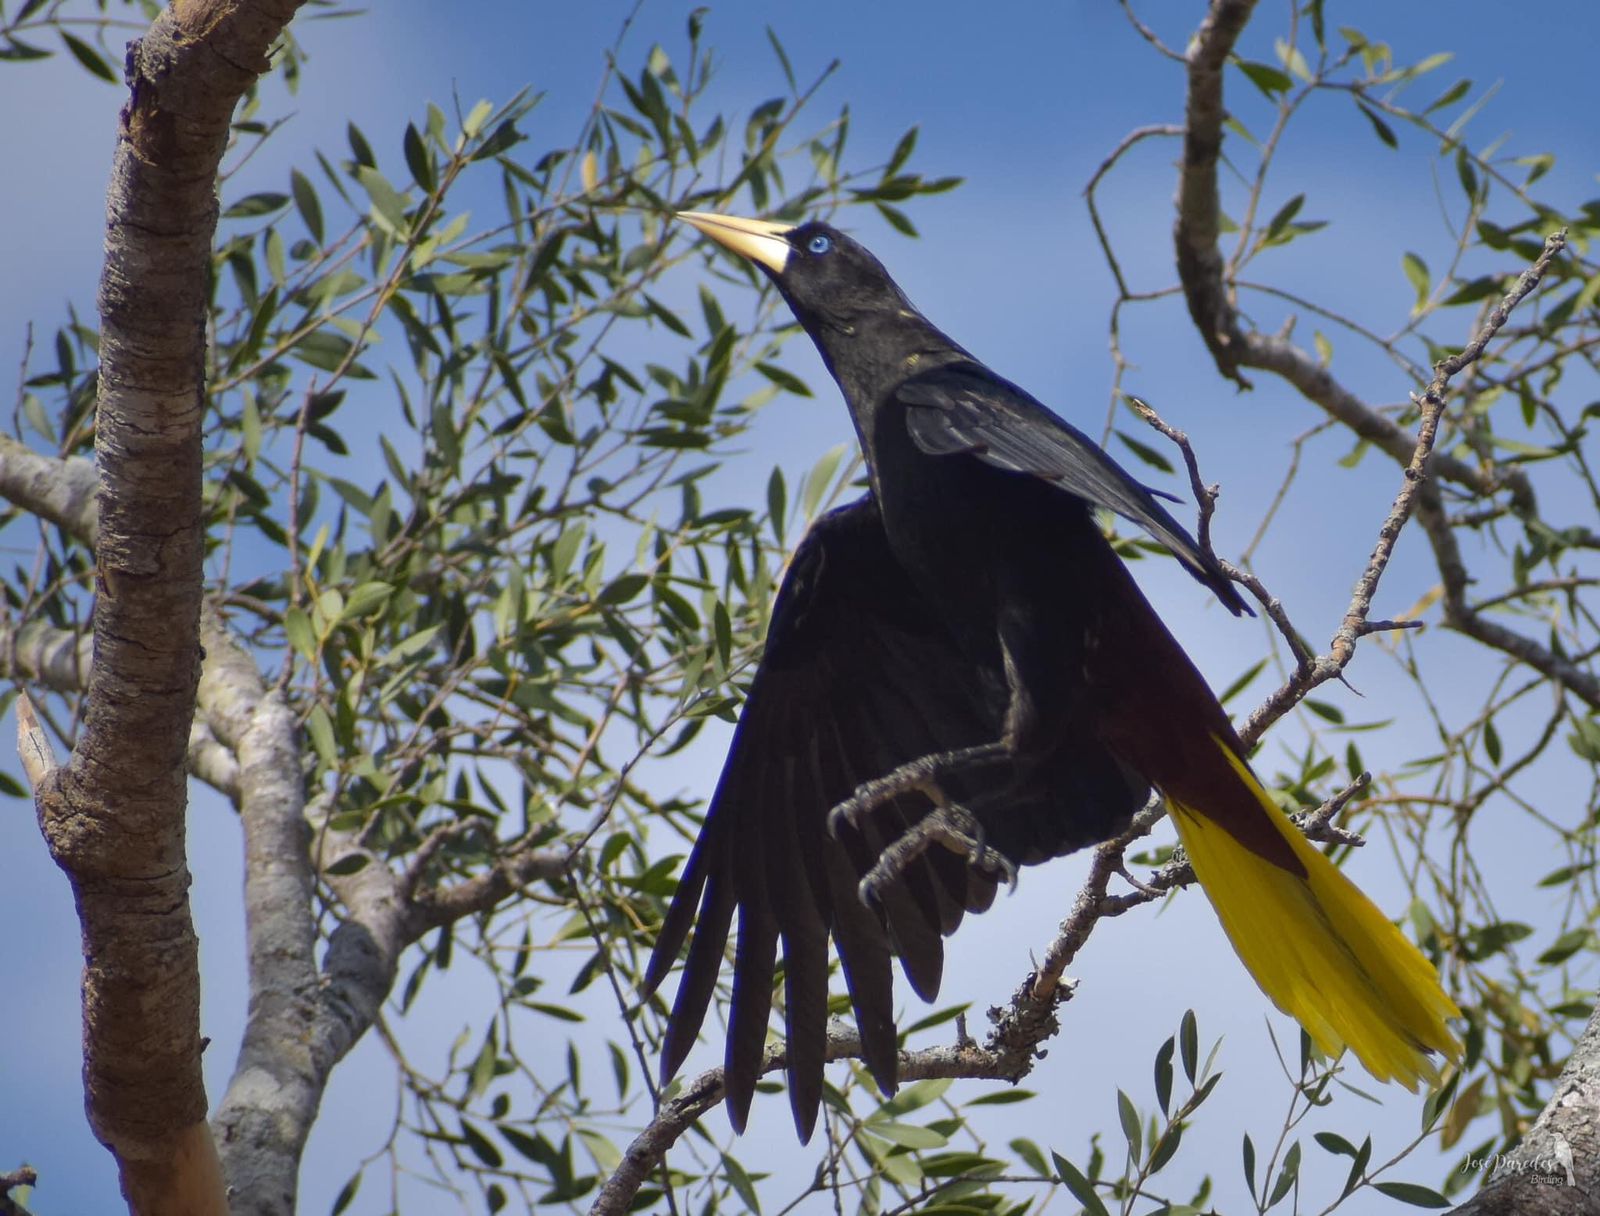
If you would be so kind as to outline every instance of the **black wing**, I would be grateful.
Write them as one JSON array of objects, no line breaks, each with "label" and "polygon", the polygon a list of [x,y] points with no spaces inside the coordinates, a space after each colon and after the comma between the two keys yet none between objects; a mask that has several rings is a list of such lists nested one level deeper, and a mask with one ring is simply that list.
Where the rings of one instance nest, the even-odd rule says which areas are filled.
[{"label": "black wing", "polygon": [[1085,434],[1070,425],[1027,393],[976,362],[962,361],[912,376],[896,390],[895,398],[907,406],[908,430],[921,450],[934,455],[966,453],[1000,469],[1038,476],[1075,495],[1130,520],[1163,544],[1235,614],[1251,611],[1210,554],[1202,551],[1190,535],[1153,496]]},{"label": "black wing", "polygon": [[930,753],[990,742],[999,737],[1005,687],[966,662],[890,552],[876,505],[869,496],[819,518],[802,540],[776,596],[767,642],[702,829],[660,931],[644,982],[647,994],[660,985],[699,914],[663,1044],[662,1077],[674,1076],[698,1035],[719,975],[734,912],[739,921],[725,1066],[730,1118],[742,1130],[762,1063],[779,940],[783,949],[788,1076],[792,1107],[802,1139],[809,1137],[820,1099],[827,1016],[828,942],[837,947],[857,1019],[866,1064],[882,1090],[893,1093],[898,1066],[889,958],[898,956],[912,986],[926,1000],[936,996],[943,963],[942,935],[993,900],[995,882],[943,848],[927,851],[874,911],[859,900],[856,884],[885,845],[928,811],[916,798],[875,810],[867,827],[835,841],[827,834],[826,813],[862,783]]}]

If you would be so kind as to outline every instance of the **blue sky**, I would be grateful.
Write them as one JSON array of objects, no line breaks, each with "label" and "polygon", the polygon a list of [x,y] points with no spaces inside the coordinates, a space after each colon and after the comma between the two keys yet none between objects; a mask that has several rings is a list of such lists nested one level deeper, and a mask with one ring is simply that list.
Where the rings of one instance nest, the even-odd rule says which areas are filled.
[{"label": "blue sky", "polygon": [[[1112,293],[1080,195],[1092,171],[1130,127],[1181,120],[1181,71],[1150,52],[1111,3],[847,4],[824,0],[802,6],[716,5],[706,23],[722,66],[711,104],[731,114],[785,90],[764,30],[776,30],[802,78],[842,60],[817,102],[818,115],[850,102],[855,155],[869,164],[911,124],[921,127],[916,169],[967,178],[962,190],[915,205],[920,242],[861,217],[851,221],[923,310],[982,358],[1087,429],[1099,432],[1111,383],[1105,324]],[[342,149],[348,120],[392,153],[426,101],[505,99],[527,85],[548,95],[524,126],[532,150],[567,140],[587,107],[625,5],[480,3],[441,7],[403,0],[359,19],[298,26],[310,59],[288,131],[240,176],[241,190],[274,187],[315,148]],[[1256,1098],[1275,1084],[1263,1027],[1266,1004],[1233,962],[1205,905],[1191,896],[1166,911],[1104,926],[1073,969],[1086,981],[1030,1088],[1069,1097],[1016,1107],[1027,1127],[1009,1131],[996,1107],[995,1138],[1025,1133],[1079,1155],[1088,1129],[1113,1126],[1118,1083],[1148,1099],[1148,1060],[1186,1006],[1197,1008],[1203,1035],[1228,1034],[1227,1076],[1217,1096],[1237,1117],[1184,1156],[1217,1155],[1217,1171],[1237,1189],[1238,1128],[1277,1126]],[[30,1159],[44,1176],[34,1207],[43,1216],[113,1209],[117,1190],[110,1159],[86,1134],[78,1085],[77,930],[67,886],[47,858],[25,803],[0,818],[0,848],[12,864],[0,894],[0,924],[28,927],[6,952],[14,997],[0,1008],[0,1040],[17,1046],[0,1063],[0,1167]],[[121,92],[61,60],[0,70],[0,112],[26,116],[0,132],[0,157],[10,168],[0,241],[0,368],[17,368],[29,319],[48,335],[68,305],[91,311],[101,241],[103,198]],[[1331,228],[1273,256],[1261,274],[1389,330],[1402,323],[1413,298],[1399,261],[1411,249],[1437,267],[1448,249],[1423,142],[1383,149],[1353,106],[1327,101],[1292,134],[1268,193],[1269,208],[1305,191],[1306,215],[1333,220]],[[1430,96],[1461,74],[1499,90],[1474,127],[1476,147],[1504,134],[1511,149],[1559,154],[1544,193],[1567,205],[1592,196],[1600,149],[1587,96],[1600,15],[1586,0],[1542,4],[1517,21],[1490,0],[1397,4],[1328,2],[1329,26],[1350,25],[1393,44],[1400,63],[1454,50]],[[1215,537],[1224,555],[1243,546],[1276,488],[1290,440],[1319,420],[1310,407],[1265,375],[1243,396],[1215,376],[1179,302],[1129,313],[1124,342],[1139,364],[1127,384],[1194,437],[1207,478],[1225,487]],[[1279,528],[1257,554],[1256,567],[1313,640],[1330,636],[1397,481],[1394,467],[1371,459],[1352,471],[1318,466],[1295,490],[1296,533]],[[201,794],[191,824],[213,1101],[226,1081],[243,1012],[237,830],[231,811]],[[952,947],[945,996],[982,1006],[1004,998],[1060,917],[1084,867],[1077,858],[1025,876],[1020,894],[966,925]],[[392,1108],[392,1071],[370,1040],[339,1069],[306,1160],[302,1210],[325,1211],[356,1156],[376,1149]],[[1174,143],[1145,144],[1108,185],[1102,198],[1131,279],[1147,288],[1170,282]],[[754,493],[775,459],[798,473],[850,432],[812,354],[792,343],[790,362],[820,388],[816,400],[773,406],[727,494]],[[1214,683],[1225,684],[1263,653],[1263,633],[1222,613],[1181,573],[1146,562],[1140,580]],[[1396,718],[1392,730],[1362,740],[1374,766],[1426,750],[1417,708],[1375,645],[1351,672],[1364,701],[1341,689],[1326,694],[1355,718]],[[1554,863],[1505,848],[1498,855],[1503,910],[1536,921],[1554,914],[1530,882]],[[1420,639],[1447,695],[1468,698],[1489,678],[1460,642],[1433,630]],[[655,0],[643,6],[622,56],[635,65],[653,41],[678,49],[689,5]],[[1336,333],[1337,371],[1373,402],[1398,401],[1408,385]],[[1431,582],[1422,547],[1407,541],[1378,601],[1379,616],[1407,609]],[[751,1138],[784,1155],[792,1133],[781,1100],[759,1099]],[[455,988],[407,1020],[441,1043],[460,1029]],[[1146,17],[1179,48],[1202,8],[1159,0]],[[1287,5],[1263,3],[1244,53],[1266,61]],[[1416,1123],[1414,1106],[1376,1112],[1374,1126],[1400,1138]],[[1384,902],[1383,856],[1357,858],[1356,877]],[[670,780],[704,794],[718,758],[710,747],[703,771],[673,770]],[[1234,77],[1230,99],[1253,130],[1263,110]],[[1345,441],[1313,444],[1307,459],[1327,467]],[[383,1211],[371,1184],[353,1211]]]}]

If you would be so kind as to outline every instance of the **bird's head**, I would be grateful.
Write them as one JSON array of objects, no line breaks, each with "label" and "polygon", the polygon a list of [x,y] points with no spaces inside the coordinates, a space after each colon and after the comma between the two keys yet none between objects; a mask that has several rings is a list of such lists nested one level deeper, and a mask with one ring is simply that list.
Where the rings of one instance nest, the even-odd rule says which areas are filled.
[{"label": "bird's head", "polygon": [[796,225],[703,212],[680,212],[677,216],[728,249],[755,262],[774,281],[802,325],[820,340],[825,330],[853,333],[863,318],[921,318],[877,259],[853,238],[819,221]]}]

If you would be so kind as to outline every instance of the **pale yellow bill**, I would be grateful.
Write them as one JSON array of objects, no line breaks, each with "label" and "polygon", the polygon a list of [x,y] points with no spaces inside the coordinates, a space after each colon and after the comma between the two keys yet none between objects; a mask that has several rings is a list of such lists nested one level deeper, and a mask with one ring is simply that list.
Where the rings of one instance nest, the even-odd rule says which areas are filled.
[{"label": "pale yellow bill", "polygon": [[791,224],[744,218],[706,212],[678,212],[677,217],[729,249],[766,267],[776,274],[783,273],[792,248],[783,236],[794,228]]}]

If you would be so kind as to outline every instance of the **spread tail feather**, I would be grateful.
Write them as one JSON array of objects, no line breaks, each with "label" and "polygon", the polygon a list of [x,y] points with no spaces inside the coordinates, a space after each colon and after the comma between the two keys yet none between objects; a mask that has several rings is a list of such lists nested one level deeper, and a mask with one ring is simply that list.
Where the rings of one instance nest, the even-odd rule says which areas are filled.
[{"label": "spread tail feather", "polygon": [[1168,800],[1180,840],[1236,952],[1268,998],[1303,1026],[1321,1050],[1334,1058],[1347,1046],[1377,1080],[1394,1080],[1414,1091],[1419,1081],[1438,1083],[1438,1069],[1432,1051],[1459,1060],[1463,1047],[1444,1021],[1460,1012],[1440,986],[1434,967],[1350,880],[1304,837],[1270,799],[1252,772],[1221,739],[1214,739],[1305,869],[1304,876],[1292,874],[1247,848],[1199,809]]}]

